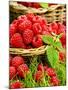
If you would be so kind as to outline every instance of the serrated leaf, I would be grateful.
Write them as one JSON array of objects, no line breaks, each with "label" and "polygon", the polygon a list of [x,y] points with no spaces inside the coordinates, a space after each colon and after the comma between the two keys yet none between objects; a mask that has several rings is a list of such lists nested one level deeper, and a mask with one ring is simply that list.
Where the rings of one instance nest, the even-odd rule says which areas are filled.
[{"label": "serrated leaf", "polygon": [[55,48],[56,48],[60,51],[62,51],[63,48],[61,42],[59,40],[58,42],[54,42],[53,44]]},{"label": "serrated leaf", "polygon": [[59,63],[56,65],[56,69],[55,67],[59,80],[60,80],[60,84],[63,85],[67,84],[66,83],[66,66],[63,64]]},{"label": "serrated leaf", "polygon": [[40,3],[41,7],[44,8],[48,8],[48,4],[46,3]]},{"label": "serrated leaf", "polygon": [[58,52],[53,46],[49,46],[47,50],[47,57],[50,64],[54,69],[59,58],[58,56]]},{"label": "serrated leaf", "polygon": [[54,42],[53,43],[53,38],[51,36],[47,35],[42,35],[42,39],[45,44],[53,44]]}]

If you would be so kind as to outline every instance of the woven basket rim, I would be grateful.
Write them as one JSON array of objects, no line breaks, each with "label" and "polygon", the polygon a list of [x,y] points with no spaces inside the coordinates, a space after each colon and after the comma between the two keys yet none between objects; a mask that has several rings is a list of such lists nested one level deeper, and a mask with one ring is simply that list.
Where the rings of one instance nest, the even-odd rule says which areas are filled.
[{"label": "woven basket rim", "polygon": [[[40,14],[50,12],[60,7],[64,7],[66,5],[64,4],[53,5],[47,8],[40,8],[38,9],[30,7],[27,7],[23,5],[19,4],[15,1],[13,2],[14,1],[10,1],[10,11],[18,13],[19,10],[22,14],[22,10],[23,12],[24,10],[28,13],[35,13]],[[11,10],[11,8],[12,8],[12,9]]]}]

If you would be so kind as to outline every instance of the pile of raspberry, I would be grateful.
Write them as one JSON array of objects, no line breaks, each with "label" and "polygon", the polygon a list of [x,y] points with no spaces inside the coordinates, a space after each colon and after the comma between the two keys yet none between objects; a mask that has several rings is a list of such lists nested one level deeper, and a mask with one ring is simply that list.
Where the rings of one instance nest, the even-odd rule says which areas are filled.
[{"label": "pile of raspberry", "polygon": [[63,35],[60,40],[61,40],[63,46],[67,45],[66,44],[65,39],[66,39],[65,35],[66,37],[65,33],[66,31],[65,30],[65,26],[61,23],[57,23],[55,22],[51,23],[48,27],[47,22],[47,20],[45,18],[38,15],[35,15],[31,13],[28,14],[19,16],[19,17],[10,24],[10,29],[9,27],[10,31],[9,29],[10,39],[10,47],[17,48],[23,48],[28,49],[33,48],[37,48],[43,45],[44,44],[42,40],[42,35],[50,35],[50,37],[52,32],[56,34],[64,33],[63,34]]},{"label": "pile of raspberry", "polygon": [[[22,80],[22,82],[18,79],[22,79],[21,80],[26,78],[27,75],[29,75],[29,73],[32,73],[30,69],[26,63],[26,59],[24,57],[18,56],[13,56],[15,57],[10,56],[10,61],[9,74],[9,78],[11,81],[15,81],[10,83],[10,87],[11,89],[22,88],[24,87],[24,83]],[[38,63],[37,71],[33,73],[35,74],[32,75],[33,80],[35,80],[35,82],[40,83],[45,76],[46,75],[50,77],[49,81],[48,81],[51,86],[58,86],[60,83],[60,81],[57,76],[56,71],[52,68],[46,65],[42,66],[44,65],[41,63],[39,65]]]}]

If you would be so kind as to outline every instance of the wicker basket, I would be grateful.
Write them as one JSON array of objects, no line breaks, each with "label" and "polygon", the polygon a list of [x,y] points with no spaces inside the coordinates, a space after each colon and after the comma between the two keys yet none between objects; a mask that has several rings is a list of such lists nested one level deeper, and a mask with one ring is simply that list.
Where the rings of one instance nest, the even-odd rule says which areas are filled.
[{"label": "wicker basket", "polygon": [[[51,22],[61,22],[61,23],[65,22],[66,18],[66,6],[64,5],[54,5],[46,9],[41,8],[37,9],[29,7],[28,8],[24,6],[19,4],[16,2],[10,2],[10,17],[13,17],[9,19],[11,20],[10,21],[14,20],[16,18],[20,15],[28,13],[32,13],[40,15],[46,18],[48,22],[49,25]],[[47,46],[40,46],[42,47],[32,49],[28,49],[16,48],[10,48],[9,50],[11,55],[12,54],[16,54],[19,55],[17,54],[24,56],[32,56],[37,55],[44,54],[46,49],[47,49]]]}]

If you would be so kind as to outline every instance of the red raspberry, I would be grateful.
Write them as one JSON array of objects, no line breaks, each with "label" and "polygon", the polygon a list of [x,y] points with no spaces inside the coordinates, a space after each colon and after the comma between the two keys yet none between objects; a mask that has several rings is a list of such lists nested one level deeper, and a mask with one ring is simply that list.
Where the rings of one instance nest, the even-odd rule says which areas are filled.
[{"label": "red raspberry", "polygon": [[44,76],[42,72],[43,71],[37,71],[34,75],[34,77],[36,81],[40,81],[43,77]]},{"label": "red raspberry", "polygon": [[28,73],[29,73],[29,69],[27,65],[25,64],[23,64],[19,66],[17,70],[18,71],[18,75],[22,78],[25,78]]},{"label": "red raspberry", "polygon": [[65,54],[63,52],[59,52],[59,60],[64,61],[65,57]]},{"label": "red raspberry", "polygon": [[16,76],[16,71],[15,67],[11,66],[10,65],[9,72],[10,79],[14,78],[15,74]]},{"label": "red raspberry", "polygon": [[23,39],[25,44],[30,44],[32,42],[33,36],[33,31],[28,29],[26,29],[23,33]]},{"label": "red raspberry", "polygon": [[34,23],[33,26],[33,31],[35,35],[40,34],[41,34],[42,30],[42,28],[40,24],[41,23]]},{"label": "red raspberry", "polygon": [[16,25],[11,24],[9,28],[9,32],[10,38],[15,34],[17,30],[15,26]]},{"label": "red raspberry", "polygon": [[9,63],[11,67],[12,65],[12,60],[13,58],[10,54],[9,59]]},{"label": "red raspberry", "polygon": [[52,34],[52,32],[56,34],[59,32],[57,32],[58,30],[58,26],[56,22],[54,22],[49,25],[49,30]]},{"label": "red raspberry", "polygon": [[33,13],[29,13],[25,15],[28,17],[27,18],[32,22],[34,15]]},{"label": "red raspberry", "polygon": [[41,64],[39,64],[37,69],[41,71],[44,71],[43,65]]},{"label": "red raspberry", "polygon": [[52,76],[56,76],[56,74],[54,70],[55,69],[49,68],[48,67],[46,71],[48,75],[52,77]]},{"label": "red raspberry", "polygon": [[10,40],[10,43],[12,47],[21,48],[25,48],[25,46],[23,42],[23,40],[21,36],[21,34],[17,33],[15,33]]},{"label": "red raspberry", "polygon": [[18,24],[18,20],[14,20],[12,23],[17,29]]},{"label": "red raspberry", "polygon": [[12,67],[13,65],[16,69],[17,68],[22,64],[24,63],[24,58],[20,56],[15,56],[12,60]]},{"label": "red raspberry", "polygon": [[55,76],[53,76],[50,81],[54,86],[58,86],[60,82],[58,78]]},{"label": "red raspberry", "polygon": [[41,26],[44,25],[48,24],[47,23],[46,19],[41,17],[42,16],[37,15],[35,16],[34,16],[32,21],[34,22],[32,23],[40,23]]},{"label": "red raspberry", "polygon": [[28,7],[28,2],[17,2],[17,3]]},{"label": "red raspberry", "polygon": [[42,35],[47,35],[51,36],[51,34],[47,31],[43,30],[45,31],[42,31]]},{"label": "red raspberry", "polygon": [[58,34],[62,33],[66,33],[65,32],[66,27],[61,23],[58,23]]},{"label": "red raspberry", "polygon": [[40,8],[41,7],[39,3],[33,3],[32,7],[36,8]]},{"label": "red raspberry", "polygon": [[27,21],[27,19],[26,15],[22,15],[18,17],[18,22],[21,23],[25,21],[26,19]]},{"label": "red raspberry", "polygon": [[32,43],[33,47],[36,47],[37,48],[43,45],[42,38],[38,35],[34,37]]},{"label": "red raspberry", "polygon": [[44,66],[44,70],[45,72],[48,68],[48,66]]},{"label": "red raspberry", "polygon": [[23,86],[23,85],[20,81],[16,81],[10,84],[10,89],[16,89],[24,87]]},{"label": "red raspberry", "polygon": [[61,42],[63,47],[65,46],[66,48],[66,33],[63,33],[62,37],[60,39]]},{"label": "red raspberry", "polygon": [[18,29],[19,29],[21,33],[25,30],[27,29],[31,29],[32,28],[32,24],[31,21],[27,20],[23,21],[23,22],[19,24]]}]

